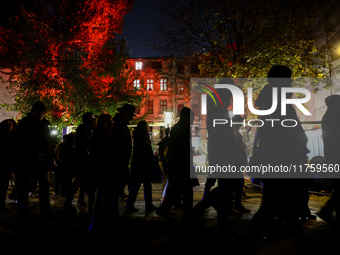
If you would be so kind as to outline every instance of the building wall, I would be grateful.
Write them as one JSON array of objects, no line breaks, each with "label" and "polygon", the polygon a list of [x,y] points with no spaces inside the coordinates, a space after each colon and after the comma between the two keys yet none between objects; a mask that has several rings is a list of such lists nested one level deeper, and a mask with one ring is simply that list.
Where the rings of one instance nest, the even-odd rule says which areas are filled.
[{"label": "building wall", "polygon": [[[7,84],[4,82],[0,81],[0,122],[6,119],[14,119],[18,117],[18,112],[10,111],[6,110],[6,107],[2,107],[2,104],[7,103],[14,103],[14,100],[10,94],[6,87]],[[3,80],[6,81],[7,77],[6,76],[2,76]]]},{"label": "building wall", "polygon": [[[138,76],[139,83],[135,83],[135,85],[139,84],[147,89],[147,93],[149,97],[145,99],[142,106],[137,107],[137,119],[145,119],[153,129],[153,138],[155,143],[163,137],[162,127],[166,127],[164,111],[172,112],[172,121],[170,126],[174,125],[179,120],[179,113],[182,107],[190,107],[190,101],[188,96],[184,91],[184,84],[189,84],[191,75],[189,67],[182,70],[181,62],[173,57],[155,57],[147,58],[135,58],[129,59],[126,65],[127,70],[133,69]],[[197,129],[199,121],[198,117],[194,120],[193,133],[194,140],[201,140],[199,139],[200,133]],[[150,107],[148,101],[152,101],[152,111],[150,111]],[[166,89],[162,88],[166,79]],[[164,106],[164,102],[166,102],[166,107]],[[152,84],[152,90],[150,85],[150,84]],[[200,143],[198,141],[194,143]]]}]

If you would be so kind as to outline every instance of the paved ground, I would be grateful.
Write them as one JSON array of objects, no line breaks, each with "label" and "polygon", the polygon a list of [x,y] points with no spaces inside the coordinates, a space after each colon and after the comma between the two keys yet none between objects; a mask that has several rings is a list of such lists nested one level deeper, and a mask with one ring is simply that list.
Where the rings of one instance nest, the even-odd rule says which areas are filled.
[{"label": "paved ground", "polygon": [[[38,198],[30,198],[30,208],[32,219],[24,227],[18,224],[18,213],[15,202],[8,200],[10,211],[0,215],[0,239],[1,245],[0,254],[21,254],[31,252],[35,252],[47,254],[59,254],[65,252],[79,254],[114,254],[118,253],[131,254],[149,254],[167,252],[213,253],[236,254],[242,254],[249,243],[244,237],[249,223],[261,203],[261,191],[250,186],[246,190],[248,197],[244,202],[244,206],[251,209],[251,213],[231,218],[232,228],[240,238],[232,242],[220,236],[218,232],[215,209],[210,208],[205,215],[201,223],[192,227],[183,227],[181,223],[181,210],[176,210],[172,221],[167,221],[155,214],[155,212],[145,215],[143,196],[143,191],[141,190],[136,203],[139,212],[129,214],[124,212],[125,201],[121,201],[119,206],[121,218],[117,228],[104,235],[94,236],[88,232],[88,218],[86,214],[87,207],[78,207],[77,215],[66,215],[61,208],[64,200],[61,196],[51,195],[52,212],[55,217],[55,222],[47,226],[39,225],[38,214]],[[339,236],[333,227],[327,224],[319,218],[315,221],[309,221],[303,225],[313,254],[327,254],[337,246],[336,240]],[[273,223],[268,229],[264,229],[263,239],[258,243],[257,254],[298,254],[285,230],[285,225],[281,223]],[[327,200],[328,196],[310,195],[309,205],[312,213],[316,213]],[[154,205],[159,206],[160,202],[160,184],[153,184]],[[196,204],[202,197],[203,191],[201,186],[194,189],[194,200]]]}]

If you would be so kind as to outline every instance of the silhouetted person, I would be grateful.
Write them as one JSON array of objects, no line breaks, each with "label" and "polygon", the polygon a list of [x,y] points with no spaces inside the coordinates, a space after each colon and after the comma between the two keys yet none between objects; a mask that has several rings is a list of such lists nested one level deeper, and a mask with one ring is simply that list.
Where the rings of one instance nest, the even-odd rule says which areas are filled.
[{"label": "silhouetted person", "polygon": [[194,114],[192,110],[184,106],[180,113],[180,120],[171,128],[170,137],[168,166],[169,170],[168,179],[169,181],[167,190],[165,200],[156,211],[160,216],[167,217],[170,215],[170,211],[173,205],[178,201],[178,197],[182,197],[183,205],[183,223],[186,224],[192,222],[193,194],[193,186],[199,185],[197,178],[190,178],[193,171],[193,160],[191,154],[192,147],[191,142],[191,125],[193,124]]},{"label": "silhouetted person", "polygon": [[54,157],[56,167],[54,171],[55,178],[54,179],[54,187],[55,195],[59,195],[61,191],[61,184],[62,180],[61,171],[60,155],[63,151],[63,146],[66,140],[67,135],[65,134],[63,137],[62,141],[57,144],[55,148]]},{"label": "silhouetted person", "polygon": [[91,137],[92,136],[95,123],[95,117],[91,112],[83,113],[82,119],[83,123],[78,126],[76,131],[75,142],[76,153],[78,161],[78,172],[80,191],[79,189],[78,205],[82,206],[86,206],[84,199],[86,191],[88,194],[89,210],[91,207],[94,199],[93,194],[93,190],[91,190],[90,184],[91,180],[90,179],[91,163],[89,159],[89,145]]},{"label": "silhouetted person", "polygon": [[50,145],[50,130],[43,120],[46,112],[45,106],[42,102],[38,101],[32,106],[31,112],[19,122],[14,136],[17,161],[18,165],[16,171],[16,186],[19,211],[22,220],[26,219],[28,215],[28,195],[29,189],[35,178],[39,183],[39,203],[41,219],[44,222],[48,221],[50,217],[49,184],[47,176],[48,176],[48,168],[51,164]]},{"label": "silhouetted person", "polygon": [[161,201],[163,202],[165,195],[165,189],[168,177],[168,172],[167,152],[168,147],[170,140],[169,134],[170,132],[170,128],[166,128],[165,131],[165,135],[162,139],[157,145],[159,146],[159,165],[163,173],[162,175],[161,194],[162,194]]},{"label": "silhouetted person", "polygon": [[135,107],[129,104],[125,104],[120,108],[119,107],[118,112],[113,119],[115,124],[114,125],[113,131],[117,140],[116,146],[118,147],[117,154],[117,160],[112,163],[119,173],[119,177],[121,182],[120,194],[123,199],[125,197],[124,190],[125,186],[128,184],[129,170],[129,163],[132,151],[132,141],[129,129],[127,125],[128,125],[135,115]]},{"label": "silhouetted person", "polygon": [[139,210],[134,206],[141,184],[143,183],[144,192],[145,208],[145,212],[148,213],[157,208],[152,204],[152,187],[151,182],[153,175],[155,172],[154,158],[149,132],[150,127],[146,121],[143,120],[138,123],[136,128],[133,133],[133,150],[131,166],[131,173],[129,189],[129,194],[126,205],[125,210],[131,212],[135,212]]},{"label": "silhouetted person", "polygon": [[[235,157],[238,161],[234,163],[237,167],[239,170],[241,166],[246,166],[248,163],[246,151],[246,147],[243,141],[242,136],[240,133],[240,129],[242,126],[242,124],[237,124],[243,122],[243,117],[239,115],[236,115],[232,117],[233,125],[233,130],[236,140],[237,146],[235,153],[239,154]],[[239,178],[235,178],[233,181],[234,195],[234,208],[237,212],[242,213],[250,213],[250,210],[246,208],[242,205],[242,199],[244,191],[244,178],[243,173],[239,173]]]},{"label": "silhouetted person", "polygon": [[[327,164],[340,164],[340,104],[340,95],[332,95],[327,97],[325,101],[328,108],[325,114],[322,119],[322,134],[324,146],[324,154]],[[336,213],[336,223],[339,227],[340,217],[340,208],[339,191],[340,183],[339,178],[330,179],[332,180],[334,187],[334,192],[330,198],[325,205],[318,214],[318,216],[327,222],[331,223],[333,221],[332,214],[334,210]]]},{"label": "silhouetted person", "polygon": [[[243,143],[241,133],[240,135],[239,130],[242,124],[233,124],[232,129],[233,134],[234,138],[229,130],[228,132],[230,136],[228,143],[230,148],[228,151],[230,155],[228,156],[231,163],[238,168],[239,170],[241,166],[247,166],[247,156],[245,150],[245,144]],[[229,191],[234,193],[234,211],[230,210],[229,214],[234,215],[240,213],[248,213],[251,211],[242,205],[242,201],[244,186],[244,180],[243,173],[240,173],[235,179],[235,175],[231,181],[230,179],[230,185],[233,189]],[[223,143],[219,144],[218,136],[222,137],[225,135],[216,133],[217,129],[210,127],[210,133],[212,133],[210,140],[211,145],[208,147],[217,146],[222,149]],[[217,179],[212,175],[208,175],[205,185],[204,189],[203,200],[205,199],[206,195],[210,192],[212,187],[216,184]],[[233,122],[241,123],[244,119],[239,115],[235,115],[232,119]],[[210,161],[214,162],[214,158],[211,158]],[[234,143],[234,147],[230,147],[232,143]],[[232,80],[226,83],[232,83]],[[223,89],[220,93],[224,93]],[[214,164],[222,164],[218,162]],[[209,121],[210,121],[214,118],[210,118]],[[216,134],[216,139],[213,138]],[[216,118],[220,118],[217,115]],[[230,140],[234,141],[231,143]],[[213,154],[213,152],[210,153]]]},{"label": "silhouetted person", "polygon": [[[207,103],[207,120],[208,142],[208,158],[209,166],[214,166],[218,165],[222,167],[230,165],[232,166],[237,165],[240,161],[241,150],[240,145],[237,140],[233,129],[230,125],[230,118],[228,110],[231,99],[231,94],[229,90],[225,89],[215,89],[220,96],[222,103],[215,105],[212,99],[208,96]],[[201,201],[194,208],[196,216],[202,215],[208,207],[213,206],[219,216],[217,217],[219,228],[220,235],[230,239],[233,235],[230,227],[228,215],[229,216],[237,215],[233,208],[233,192],[235,180],[235,177],[227,173],[218,174],[208,174],[206,185],[218,178],[218,186],[210,191],[206,188],[204,192],[207,192]],[[214,126],[214,119],[221,119],[228,120],[228,124],[218,124]],[[233,84],[232,79],[222,79],[217,83],[224,84]]]},{"label": "silhouetted person", "polygon": [[[258,128],[254,144],[254,148],[252,160],[252,164],[269,164],[273,166],[288,165],[299,165],[307,163],[307,153],[309,152],[306,146],[307,142],[307,138],[298,118],[294,108],[291,104],[286,105],[287,113],[285,116],[281,115],[281,97],[280,88],[291,86],[291,78],[292,71],[286,66],[277,65],[272,67],[268,74],[268,84],[261,91],[255,103],[258,108],[262,110],[268,110],[272,105],[272,88],[278,87],[278,101],[277,108],[273,114],[259,117],[262,119],[275,119],[279,120],[288,119],[294,119],[297,124],[295,127],[287,127],[277,124],[273,127],[268,124]],[[255,242],[256,238],[261,230],[266,228],[270,222],[277,218],[282,221],[286,222],[287,227],[295,245],[299,252],[303,252],[306,247],[304,233],[299,218],[309,217],[310,214],[308,206],[308,191],[305,180],[301,179],[287,179],[280,177],[266,178],[262,179],[264,185],[262,201],[260,208],[254,216],[251,222],[249,230],[251,242]],[[280,79],[270,79],[272,78],[282,78]]]},{"label": "silhouetted person", "polygon": [[8,119],[0,122],[0,160],[1,164],[0,175],[0,213],[10,211],[6,206],[6,201],[5,203],[7,193],[10,176],[12,171],[14,171],[14,166],[13,164],[14,158],[13,135],[15,131],[16,127],[16,123],[13,119]]},{"label": "silhouetted person", "polygon": [[[56,157],[58,160],[58,167],[60,174],[60,184],[61,188],[60,189],[61,193],[65,196],[71,192],[72,192],[72,182],[73,178],[76,174],[75,170],[77,166],[76,163],[76,152],[74,144],[75,138],[75,133],[71,133],[64,136],[63,141],[57,146],[56,151]],[[71,206],[71,203],[67,203],[66,206]],[[71,209],[72,207],[68,208],[63,209]]]},{"label": "silhouetted person", "polygon": [[71,190],[67,195],[66,199],[64,203],[64,209],[68,210],[75,211],[72,207],[72,202],[74,198],[75,192],[79,189],[78,206],[86,206],[84,199],[85,195],[85,191],[88,195],[88,211],[89,215],[92,215],[92,210],[94,199],[94,193],[95,191],[92,182],[90,174],[92,165],[91,164],[90,156],[89,151],[90,140],[93,133],[94,123],[94,117],[91,112],[83,113],[82,119],[83,123],[78,126],[76,130],[75,139],[75,146],[77,163],[75,176],[75,180],[72,184]]},{"label": "silhouetted person", "polygon": [[117,220],[119,215],[118,212],[118,208],[120,184],[120,170],[117,165],[112,164],[112,158],[116,161],[120,160],[117,156],[117,151],[118,149],[116,145],[117,138],[113,132],[114,123],[112,117],[108,114],[102,114],[97,118],[96,126],[90,144],[91,158],[94,164],[94,167],[91,175],[96,185],[96,196],[93,211],[93,219],[92,226],[95,229],[103,230],[103,228],[110,229]]},{"label": "silhouetted person", "polygon": [[163,172],[167,172],[167,160],[165,157],[165,150],[167,149],[170,139],[169,135],[170,133],[170,128],[166,128],[165,131],[165,135],[157,145],[159,146],[159,164]]}]

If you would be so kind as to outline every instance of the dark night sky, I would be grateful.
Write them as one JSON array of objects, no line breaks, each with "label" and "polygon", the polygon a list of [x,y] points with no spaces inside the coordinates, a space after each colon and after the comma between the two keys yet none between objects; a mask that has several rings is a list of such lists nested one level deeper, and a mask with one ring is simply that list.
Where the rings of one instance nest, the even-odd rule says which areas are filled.
[{"label": "dark night sky", "polygon": [[150,46],[146,46],[147,41],[150,40],[152,35],[156,33],[152,20],[155,20],[158,16],[157,10],[154,4],[155,0],[136,0],[134,4],[133,9],[124,17],[124,21],[123,32],[122,36],[126,36],[128,42],[127,46],[129,50],[133,50],[129,57],[156,57],[162,55],[162,52],[154,49]]}]

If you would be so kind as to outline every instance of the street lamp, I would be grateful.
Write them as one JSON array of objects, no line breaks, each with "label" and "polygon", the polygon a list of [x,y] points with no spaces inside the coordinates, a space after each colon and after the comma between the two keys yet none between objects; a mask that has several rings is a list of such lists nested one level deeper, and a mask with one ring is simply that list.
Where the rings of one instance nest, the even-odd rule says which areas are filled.
[{"label": "street lamp", "polygon": [[174,113],[170,112],[164,112],[165,119],[165,123],[167,128],[171,126],[172,120],[172,114]]}]

